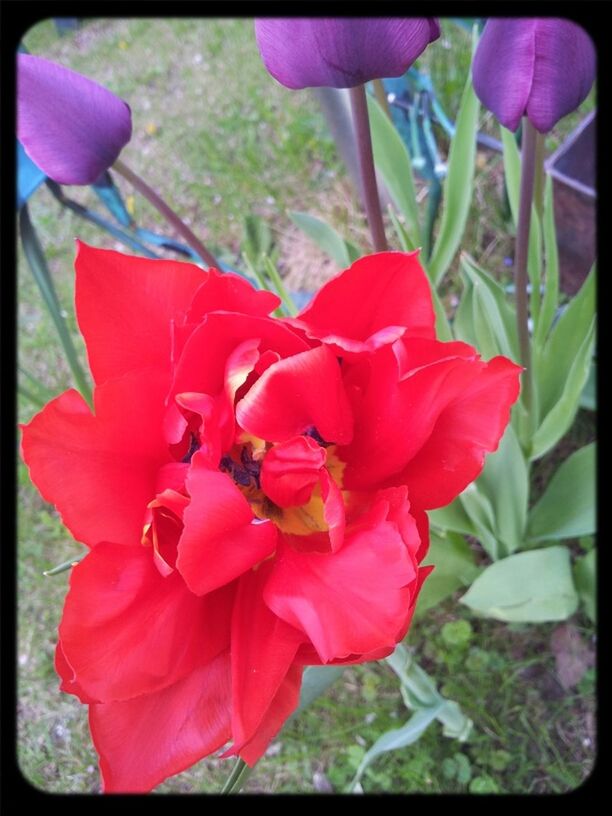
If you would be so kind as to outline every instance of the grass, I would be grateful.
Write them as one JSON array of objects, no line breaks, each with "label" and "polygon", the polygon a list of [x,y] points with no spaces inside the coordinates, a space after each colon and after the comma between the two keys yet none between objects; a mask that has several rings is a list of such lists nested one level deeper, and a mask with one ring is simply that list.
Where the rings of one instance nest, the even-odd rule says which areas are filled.
[{"label": "grass", "polygon": [[[239,262],[244,214],[256,212],[270,223],[281,263],[294,285],[314,288],[336,268],[289,223],[288,210],[307,210],[334,223],[347,236],[368,244],[364,222],[321,115],[309,92],[288,92],[272,81],[261,66],[249,20],[115,20],[93,19],[69,36],[59,39],[50,20],[39,24],[24,37],[28,49],[90,75],[130,101],[135,135],[121,157],[169,200],[204,241],[232,262]],[[476,618],[454,598],[416,618],[407,642],[447,697],[458,701],[474,722],[473,734],[465,745],[444,737],[435,722],[417,744],[380,757],[364,775],[365,792],[559,792],[574,789],[589,775],[594,759],[594,677],[591,669],[570,692],[560,686],[549,642],[555,625],[511,626]],[[97,759],[88,734],[86,710],[73,696],[60,694],[52,662],[68,573],[46,579],[41,572],[79,552],[80,546],[69,538],[55,510],[41,499],[20,463],[18,658],[19,662],[18,756],[21,769],[34,786],[47,791],[94,792],[99,789]],[[350,667],[329,692],[279,734],[244,788],[252,792],[345,791],[365,751],[384,731],[400,726],[408,717],[393,673],[384,663]],[[112,239],[61,208],[44,188],[31,201],[31,212],[75,340],[86,363],[73,312],[73,236],[107,248],[120,248]],[[513,246],[502,201],[502,162],[497,154],[480,153],[474,203],[464,244],[490,270],[502,274]],[[21,254],[19,258],[19,361],[55,395],[72,384],[52,326]],[[446,112],[454,118],[469,62],[469,36],[445,21],[441,44],[426,51],[426,59]],[[159,793],[218,791],[232,766],[211,758],[158,787]],[[138,198],[133,201],[139,225],[169,233],[149,204]],[[592,418],[583,414],[564,452],[592,435]],[[593,628],[580,613],[573,622],[586,642],[593,642]],[[89,189],[73,188],[68,193],[88,206],[97,206]],[[579,111],[551,136],[551,149],[582,115]],[[451,305],[458,289],[456,262],[448,278],[447,302]],[[19,421],[28,421],[36,407],[24,398],[19,405]],[[453,638],[449,623],[464,621],[463,638]],[[481,127],[495,135],[491,117],[483,113]],[[118,183],[126,198],[132,191],[119,179]],[[545,483],[550,471],[544,466],[538,477]]]}]

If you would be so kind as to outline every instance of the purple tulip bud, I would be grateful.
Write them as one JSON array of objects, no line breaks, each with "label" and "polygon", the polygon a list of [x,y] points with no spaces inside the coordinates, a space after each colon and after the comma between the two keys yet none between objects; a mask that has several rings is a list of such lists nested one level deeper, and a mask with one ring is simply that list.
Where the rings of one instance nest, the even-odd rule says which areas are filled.
[{"label": "purple tulip bud", "polygon": [[516,130],[522,116],[526,115],[533,126],[541,133],[549,132],[561,118],[576,109],[588,94],[594,80],[596,59],[594,45],[588,34],[578,25],[567,20],[551,18],[545,19],[507,19],[497,18],[488,20],[478,45],[473,63],[473,76],[474,90],[484,106],[494,113],[503,126],[512,131]]},{"label": "purple tulip bud", "polygon": [[428,44],[440,36],[440,27],[434,18],[327,18],[305,19],[292,18],[276,19],[259,19],[255,23],[256,40],[266,68],[275,79],[288,88],[295,89],[324,86],[340,88],[354,87],[376,78],[401,76],[425,49]]},{"label": "purple tulip bud", "polygon": [[112,165],[131,136],[131,115],[129,105],[105,88],[80,74],[43,58],[19,53],[18,58],[18,72],[17,119],[18,137],[30,158],[51,178],[62,184],[89,184],[95,181],[101,173]]}]

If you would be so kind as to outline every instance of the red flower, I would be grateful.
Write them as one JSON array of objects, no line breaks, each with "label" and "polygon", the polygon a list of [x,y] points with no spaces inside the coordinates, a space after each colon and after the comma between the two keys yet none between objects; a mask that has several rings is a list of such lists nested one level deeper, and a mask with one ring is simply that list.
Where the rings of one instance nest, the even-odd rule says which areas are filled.
[{"label": "red flower", "polygon": [[94,413],[72,389],[51,402],[24,428],[23,455],[44,498],[56,505],[68,529],[92,550],[73,571],[60,628],[56,664],[63,688],[90,706],[90,724],[106,791],[145,791],[230,742],[225,755],[238,754],[253,765],[297,704],[303,665],[359,662],[387,656],[406,633],[421,585],[430,568],[419,567],[428,547],[426,510],[449,502],[481,472],[485,453],[496,449],[518,391],[519,367],[501,356],[485,364],[467,344],[437,342],[429,286],[415,254],[384,253],[364,258],[327,284],[297,319],[279,320],[267,316],[279,305],[275,294],[255,291],[240,277],[175,262],[143,260],[80,245],[76,265],[76,306],[96,385]]}]

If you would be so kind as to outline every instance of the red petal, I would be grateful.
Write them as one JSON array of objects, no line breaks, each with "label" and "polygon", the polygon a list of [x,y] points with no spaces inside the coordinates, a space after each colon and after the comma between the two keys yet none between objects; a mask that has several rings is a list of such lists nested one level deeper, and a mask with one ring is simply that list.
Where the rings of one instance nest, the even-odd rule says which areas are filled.
[{"label": "red petal", "polygon": [[352,438],[353,426],[352,415],[342,380],[340,365],[332,352],[326,346],[320,346],[280,361],[266,370],[236,407],[236,418],[240,425],[250,433],[268,441],[281,442],[303,433],[313,425],[325,441],[346,444]]},{"label": "red petal", "polygon": [[264,317],[276,309],[281,303],[280,298],[272,292],[264,290],[256,290],[249,281],[238,275],[231,273],[223,273],[213,268],[209,268],[207,280],[198,288],[186,317],[188,322],[199,322],[207,313],[220,310]]},{"label": "red petal", "polygon": [[322,469],[319,475],[322,495],[324,506],[324,517],[329,529],[328,533],[332,552],[336,552],[342,545],[344,539],[345,527],[345,510],[342,492],[329,473],[326,469]]},{"label": "red petal", "polygon": [[97,249],[77,241],[76,274],[76,308],[79,326],[85,340],[92,374],[97,383],[120,376],[133,369],[155,366],[158,371],[170,373],[171,330],[170,322],[178,312],[188,307],[198,287],[205,279],[206,273],[195,265],[171,261],[145,259],[108,250]]},{"label": "red petal", "polygon": [[224,653],[173,685],[153,694],[143,695],[130,701],[91,705],[90,710],[90,727],[94,743],[99,755],[105,793],[117,793],[148,792],[167,778],[183,771],[204,757],[219,749],[230,737],[230,662],[228,653]]},{"label": "red petal", "polygon": [[70,390],[50,402],[23,430],[23,457],[30,470],[30,476],[46,500],[56,505],[65,524],[76,539],[92,547],[104,539],[126,544],[140,544],[147,504],[155,495],[158,469],[171,459],[162,436],[162,417],[164,405],[165,379],[155,371],[132,372],[117,380],[109,381],[95,389],[95,417],[78,392]]},{"label": "red petal", "polygon": [[[72,572],[63,615],[59,630],[63,654],[79,687],[87,697],[104,703],[153,692],[170,685],[210,660],[229,645],[229,628],[233,593],[232,588],[202,598],[192,595],[176,571],[164,579],[155,567],[150,549],[142,547],[127,548],[121,545],[102,542]],[[65,689],[77,693],[77,687]]]},{"label": "red petal", "polygon": [[263,602],[262,592],[272,565],[268,562],[255,571],[251,571],[240,578],[232,622],[231,650],[232,658],[232,727],[234,746],[236,752],[256,734],[289,670],[298,647],[306,639],[303,634],[275,615]]},{"label": "red petal", "polygon": [[495,451],[508,423],[511,406],[518,398],[520,367],[503,357],[496,357],[490,361],[464,389],[450,401],[440,413],[429,438],[418,453],[394,480],[407,485],[410,501],[416,508],[431,509],[446,505],[467,487],[480,473],[484,464],[485,454]]},{"label": "red petal", "polygon": [[308,502],[315,486],[319,480],[319,472],[326,460],[326,451],[312,437],[298,436],[270,448],[264,457],[261,470],[261,483],[264,493],[277,505],[284,508],[302,505]]},{"label": "red petal", "polygon": [[285,723],[290,715],[297,709],[299,703],[301,682],[303,670],[303,665],[292,665],[279,688],[255,734],[251,740],[240,748],[238,752],[241,758],[251,767],[255,765],[265,752],[269,744]]},{"label": "red petal", "polygon": [[343,546],[338,552],[329,554],[297,552],[286,546],[282,549],[264,593],[265,601],[272,610],[290,624],[306,633],[324,662],[393,645],[410,603],[409,585],[414,579],[416,573],[406,545],[395,524],[385,520],[389,504],[383,501],[376,504],[357,529],[346,534]]},{"label": "red petal", "polygon": [[323,286],[308,305],[292,323],[305,330],[308,335],[332,346],[337,354],[369,352],[394,341],[402,335],[435,338],[435,318],[428,280],[418,260],[418,253],[383,252],[362,258]]},{"label": "red petal", "polygon": [[177,366],[171,391],[171,395],[187,391],[194,391],[216,396],[224,389],[226,363],[233,351],[244,341],[257,338],[260,342],[259,350],[261,355],[268,350],[276,351],[283,357],[296,354],[309,347],[285,324],[273,319],[230,313],[210,313],[203,323],[195,329],[185,344]]},{"label": "red petal", "polygon": [[249,504],[227,474],[208,469],[205,460],[195,453],[187,480],[187,488],[192,500],[183,513],[184,528],[179,544],[176,565],[192,592],[202,595],[228,583],[273,553],[276,546],[277,529],[272,522],[255,519]]}]

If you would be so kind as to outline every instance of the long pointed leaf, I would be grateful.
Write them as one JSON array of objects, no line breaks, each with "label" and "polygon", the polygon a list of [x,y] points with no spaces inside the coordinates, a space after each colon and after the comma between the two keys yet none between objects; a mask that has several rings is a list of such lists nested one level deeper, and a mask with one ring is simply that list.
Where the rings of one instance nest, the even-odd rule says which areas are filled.
[{"label": "long pointed leaf", "polygon": [[534,344],[539,347],[543,344],[551,328],[558,305],[559,289],[559,258],[554,216],[552,180],[549,176],[546,180],[543,214],[543,230],[545,257],[545,288],[539,318],[534,335]]},{"label": "long pointed leaf", "polygon": [[452,140],[448,160],[448,171],[444,184],[441,225],[433,249],[429,264],[430,277],[436,286],[440,283],[459,247],[467,222],[472,196],[476,151],[476,135],[480,105],[473,89],[470,75],[465,86],[457,118],[455,135]]}]

